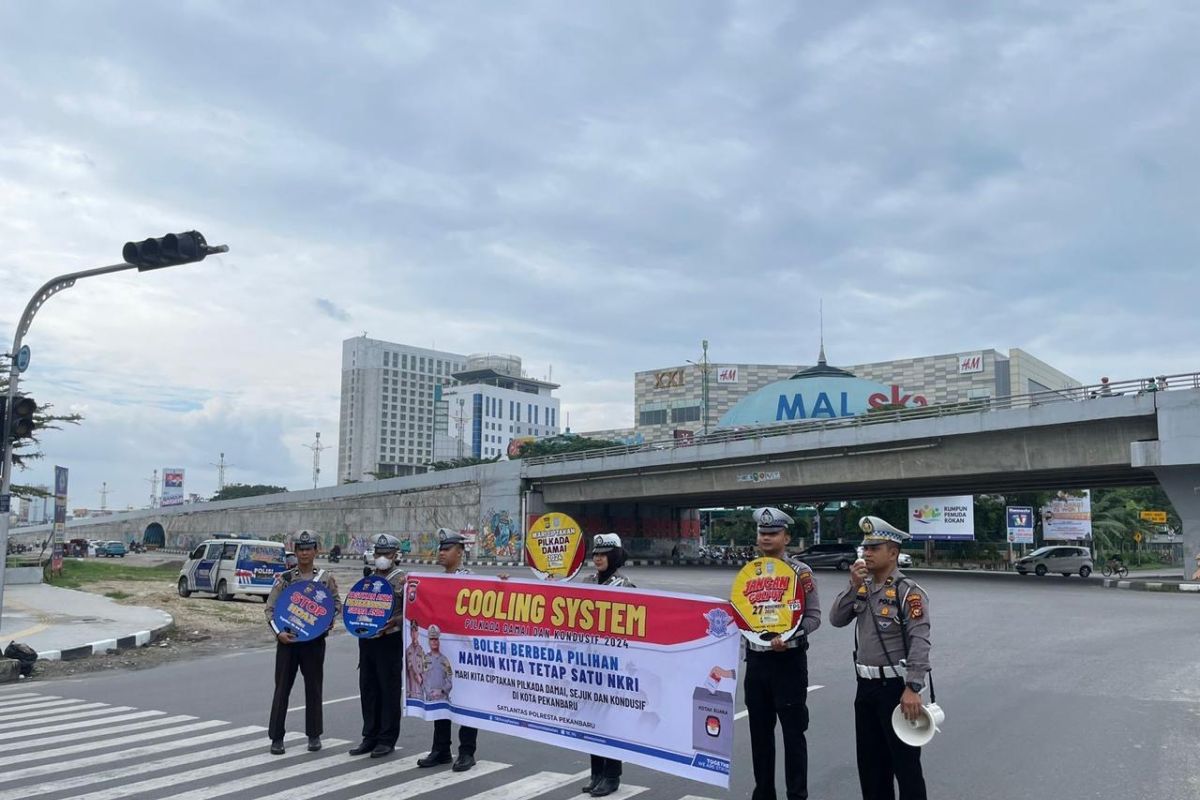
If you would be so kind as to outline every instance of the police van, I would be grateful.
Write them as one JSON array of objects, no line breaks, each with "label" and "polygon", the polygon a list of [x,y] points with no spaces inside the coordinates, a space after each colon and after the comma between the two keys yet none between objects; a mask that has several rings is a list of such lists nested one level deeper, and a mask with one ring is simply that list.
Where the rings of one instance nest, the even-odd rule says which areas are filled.
[{"label": "police van", "polygon": [[219,538],[205,541],[190,553],[181,570],[178,579],[178,592],[181,597],[189,597],[193,591],[215,593],[220,600],[230,600],[237,594],[261,596],[265,602],[274,582],[276,574],[285,570],[285,546],[281,543],[266,540]]}]

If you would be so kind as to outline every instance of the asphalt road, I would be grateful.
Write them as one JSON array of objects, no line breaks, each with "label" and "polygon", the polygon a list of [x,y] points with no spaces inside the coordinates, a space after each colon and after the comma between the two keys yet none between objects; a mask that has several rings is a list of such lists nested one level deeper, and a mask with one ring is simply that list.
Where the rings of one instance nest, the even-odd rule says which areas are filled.
[{"label": "asphalt road", "polygon": [[[934,672],[939,701],[948,715],[941,732],[923,752],[930,797],[1008,800],[1015,798],[1200,798],[1200,639],[1193,634],[1200,601],[1196,596],[1109,590],[1075,578],[993,580],[943,575],[920,578],[931,597]],[[216,775],[202,779],[195,764],[134,777],[122,775],[123,765],[160,757],[156,752],[119,762],[119,754],[146,743],[116,744],[103,724],[80,732],[88,757],[107,762],[113,771],[96,796],[124,797],[116,787],[147,787],[137,797],[176,797],[246,777],[238,797],[258,797],[287,790],[296,796],[312,796],[318,782],[370,768],[369,781],[322,796],[336,800],[397,787],[386,796],[440,799],[478,797],[542,797],[558,800],[580,796],[574,780],[564,786],[561,777],[587,770],[587,756],[482,731],[477,758],[500,765],[466,774],[471,779],[456,785],[410,768],[401,759],[426,752],[433,725],[406,718],[393,767],[351,759],[330,747],[318,756],[329,762],[314,773],[286,775],[314,759],[293,744],[287,759],[223,771],[217,764],[266,752],[265,733],[240,733],[249,750],[234,756],[192,756]],[[52,800],[79,797],[81,777],[105,766],[70,767],[75,755],[59,756],[59,768],[49,774],[39,746],[24,757],[5,754],[5,724],[14,732],[26,723],[5,723],[5,709],[24,701],[6,698],[31,693],[61,697],[68,712],[80,702],[99,702],[228,722],[235,726],[265,726],[272,688],[273,649],[266,647],[136,672],[92,674],[82,678],[24,684],[0,688],[0,771],[28,770],[5,782],[10,791],[60,787],[39,795]],[[810,652],[809,734],[810,792],[815,799],[857,797],[852,712],[851,630],[824,626],[814,635]],[[356,642],[341,634],[331,638],[326,667],[326,737],[356,741],[361,721],[357,701]],[[640,798],[748,797],[753,785],[745,720],[739,721],[731,792],[626,765],[624,785],[646,787]],[[638,586],[725,596],[732,573],[713,569],[641,568],[628,571]],[[818,572],[818,587],[826,607],[846,584],[844,573]],[[302,713],[289,716],[289,729],[302,730]],[[196,745],[201,750],[226,744],[218,727],[215,743]],[[560,776],[541,783],[534,777],[549,771]],[[298,686],[292,707],[304,703]],[[261,784],[266,770],[276,782]],[[204,737],[204,730],[178,737]]]}]

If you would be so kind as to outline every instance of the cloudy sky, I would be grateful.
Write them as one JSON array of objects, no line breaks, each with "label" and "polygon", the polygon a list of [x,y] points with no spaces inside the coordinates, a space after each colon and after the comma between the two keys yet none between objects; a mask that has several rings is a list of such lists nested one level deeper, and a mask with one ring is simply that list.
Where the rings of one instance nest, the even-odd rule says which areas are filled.
[{"label": "cloudy sky", "polygon": [[[46,462],[18,479],[47,482],[54,462],[72,468],[71,505],[98,507],[104,481],[110,507],[145,504],[153,469],[186,467],[189,492],[212,493],[219,452],[227,454],[230,481],[309,485],[313,432],[336,445],[341,341],[354,334],[463,352],[517,352],[533,375],[552,370],[574,430],[630,425],[633,372],[698,358],[705,337],[714,361],[809,363],[817,348],[817,299],[824,298],[829,360],[845,364],[986,348],[1024,348],[1084,381],[1196,369],[1196,286],[1200,6],[1191,1],[1064,3],[1001,2],[819,3],[664,2],[540,3],[133,2],[10,0],[0,5],[0,328],[6,342],[29,294],[54,274],[118,261],[123,241],[196,227],[232,252],[194,266],[90,279],[49,301],[26,338],[34,357],[24,386],[41,401],[85,414],[83,426],[44,437]],[[335,449],[322,462],[332,480]]]}]

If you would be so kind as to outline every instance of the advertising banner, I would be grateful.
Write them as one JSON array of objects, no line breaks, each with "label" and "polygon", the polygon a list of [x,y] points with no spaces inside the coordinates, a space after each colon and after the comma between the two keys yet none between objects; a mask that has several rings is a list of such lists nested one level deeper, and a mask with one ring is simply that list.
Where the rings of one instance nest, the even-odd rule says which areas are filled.
[{"label": "advertising banner", "polygon": [[334,618],[335,599],[321,583],[311,580],[296,582],[288,585],[276,602],[273,618],[273,626],[277,633],[290,632],[296,636],[297,641],[309,641],[328,631]]},{"label": "advertising banner", "polygon": [[347,630],[357,638],[368,638],[378,633],[392,616],[395,597],[391,584],[383,577],[373,575],[362,578],[349,591],[343,604],[343,621]]},{"label": "advertising banner", "polygon": [[1072,496],[1064,492],[1059,492],[1057,496],[1041,509],[1043,524],[1043,540],[1074,541],[1090,540],[1092,536],[1090,501],[1090,491],[1084,489],[1081,496]]},{"label": "advertising banner", "polygon": [[53,531],[55,542],[65,542],[67,500],[68,494],[68,468],[55,465],[54,521]]},{"label": "advertising banner", "polygon": [[782,635],[785,640],[795,633],[803,614],[803,595],[798,584],[797,573],[785,562],[778,558],[760,557],[746,564],[735,576],[731,589],[731,603],[747,629],[742,632],[750,640],[760,645],[774,637],[770,634]]},{"label": "advertising banner", "polygon": [[1011,544],[1034,544],[1034,519],[1032,507],[1021,507],[1007,506],[1006,510],[1007,526],[1007,541]]},{"label": "advertising banner", "polygon": [[184,494],[184,470],[179,468],[163,468],[162,489],[160,499],[160,505],[164,507],[182,505]]},{"label": "advertising banner", "polygon": [[960,496],[913,498],[909,499],[909,532],[914,540],[974,540],[973,495]]},{"label": "advertising banner", "polygon": [[728,787],[735,721],[734,693],[740,641],[729,602],[715,598],[626,588],[472,576],[431,574],[409,576],[405,602],[406,714],[425,719],[444,719],[555,746],[626,761],[717,786]]},{"label": "advertising banner", "polygon": [[583,541],[583,533],[578,523],[569,516],[559,513],[548,513],[539,517],[532,525],[525,539],[525,551],[526,563],[539,579],[568,580],[576,574],[582,565],[586,548]]}]

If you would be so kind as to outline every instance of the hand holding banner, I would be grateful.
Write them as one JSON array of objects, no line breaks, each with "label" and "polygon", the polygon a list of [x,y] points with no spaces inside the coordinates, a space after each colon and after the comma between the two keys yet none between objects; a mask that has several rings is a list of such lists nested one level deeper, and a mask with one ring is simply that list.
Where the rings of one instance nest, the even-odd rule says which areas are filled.
[{"label": "hand holding banner", "polygon": [[273,618],[276,629],[279,633],[288,632],[295,636],[296,641],[302,642],[311,640],[325,633],[330,628],[334,616],[335,598],[324,584],[312,580],[295,582],[286,586],[276,602]]},{"label": "hand holding banner", "polygon": [[746,564],[736,575],[731,590],[731,603],[744,624],[742,634],[749,641],[761,645],[778,636],[785,641],[792,637],[798,629],[804,608],[804,601],[795,570],[785,560],[769,557],[760,557]]}]

